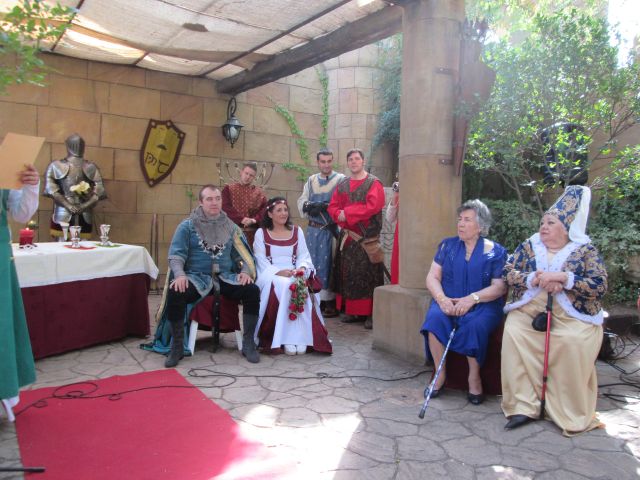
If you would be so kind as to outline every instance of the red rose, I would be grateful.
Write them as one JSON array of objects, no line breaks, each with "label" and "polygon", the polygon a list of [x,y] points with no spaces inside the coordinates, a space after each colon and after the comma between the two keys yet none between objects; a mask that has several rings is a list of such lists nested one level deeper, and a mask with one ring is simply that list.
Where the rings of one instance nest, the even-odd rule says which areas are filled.
[{"label": "red rose", "polygon": [[297,310],[300,314],[301,313],[304,311],[304,305],[300,305],[301,306],[298,306]]},{"label": "red rose", "polygon": [[297,319],[297,315],[294,313],[290,313],[289,315],[289,319],[292,320],[292,321]]},{"label": "red rose", "polygon": [[295,312],[297,310],[297,306],[293,303],[291,303],[289,307],[289,310],[293,312]]},{"label": "red rose", "polygon": [[290,291],[294,292],[296,289],[296,285],[292,283],[289,287]]},{"label": "red rose", "polygon": [[301,270],[297,270],[299,271],[296,271],[296,277],[302,277],[304,274],[305,273]]}]

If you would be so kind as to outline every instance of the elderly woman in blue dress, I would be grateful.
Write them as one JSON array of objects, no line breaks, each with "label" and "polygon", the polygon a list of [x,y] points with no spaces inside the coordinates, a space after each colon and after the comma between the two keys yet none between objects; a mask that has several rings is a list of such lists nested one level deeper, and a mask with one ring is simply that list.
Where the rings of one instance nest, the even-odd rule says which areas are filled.
[{"label": "elderly woman in blue dress", "polygon": [[607,274],[602,260],[585,232],[591,193],[587,187],[570,186],[542,218],[538,232],[518,246],[505,265],[504,278],[511,288],[512,298],[505,308],[508,315],[505,325],[502,348],[502,410],[509,420],[504,428],[511,429],[521,426],[540,416],[542,383],[545,343],[545,333],[532,328],[532,321],[537,314],[544,311],[549,293],[553,298],[547,385],[545,397],[545,413],[567,436],[593,429],[600,424],[596,419],[597,381],[595,363],[602,341],[602,329],[603,315],[601,301],[607,289]]},{"label": "elderly woman in blue dress", "polygon": [[[506,290],[501,274],[508,253],[503,246],[486,238],[491,222],[491,215],[486,205],[477,199],[466,202],[458,208],[457,236],[445,239],[440,243],[426,279],[426,285],[433,298],[421,331],[425,338],[426,354],[438,365],[443,354],[444,348],[455,322],[458,327],[451,344],[450,349],[467,357],[469,368],[468,382],[469,386],[468,399],[472,404],[478,405],[484,401],[480,371],[486,357],[489,336],[502,320],[503,296]],[[435,398],[440,394],[446,378],[444,366],[430,398]]]}]

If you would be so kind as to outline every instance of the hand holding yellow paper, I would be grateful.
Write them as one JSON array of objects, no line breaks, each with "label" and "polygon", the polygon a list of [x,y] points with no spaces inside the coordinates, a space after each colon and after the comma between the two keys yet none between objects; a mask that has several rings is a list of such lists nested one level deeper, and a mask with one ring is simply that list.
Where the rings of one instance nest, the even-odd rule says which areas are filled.
[{"label": "hand holding yellow paper", "polygon": [[44,137],[36,137],[12,133],[7,133],[0,148],[0,188],[7,189],[18,189],[22,187],[20,180],[20,173],[25,169],[25,165],[34,164],[45,139]]}]

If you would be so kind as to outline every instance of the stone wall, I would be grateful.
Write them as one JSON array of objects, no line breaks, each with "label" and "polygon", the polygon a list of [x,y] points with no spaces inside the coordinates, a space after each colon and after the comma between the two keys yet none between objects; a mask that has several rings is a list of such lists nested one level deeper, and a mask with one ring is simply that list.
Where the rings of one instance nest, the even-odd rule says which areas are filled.
[{"label": "stone wall", "polygon": [[375,94],[378,81],[378,49],[374,44],[347,53],[324,63],[329,80],[329,138],[335,139],[331,143],[341,162],[345,162],[347,150],[356,147],[363,147],[371,173],[379,177],[385,185],[390,185],[396,172],[391,170],[393,164],[388,150],[382,149],[372,153],[370,149],[371,141],[375,134],[380,108],[379,97]]},{"label": "stone wall", "polygon": [[[36,162],[37,171],[43,174],[49,162],[66,156],[65,138],[76,131],[84,138],[87,146],[85,157],[97,163],[105,180],[105,187],[109,198],[99,203],[95,210],[95,224],[111,223],[111,239],[117,242],[143,245],[149,249],[152,217],[157,216],[159,235],[157,259],[161,272],[165,272],[167,248],[176,226],[197,204],[196,194],[200,186],[207,183],[225,184],[243,161],[258,161],[274,171],[267,184],[267,196],[283,195],[288,198],[295,221],[301,224],[295,204],[304,184],[297,178],[297,172],[282,168],[284,162],[303,163],[287,122],[274,109],[274,102],[289,108],[309,143],[310,168],[315,171],[315,156],[322,131],[322,87],[314,67],[237,96],[238,106],[236,115],[245,126],[239,140],[233,148],[223,139],[220,126],[226,121],[228,96],[217,94],[214,81],[152,71],[139,68],[93,62],[54,55],[42,55],[52,70],[44,87],[22,85],[10,87],[7,95],[0,98],[0,138],[9,132],[46,137],[46,142]],[[375,127],[377,107],[374,92],[374,69],[378,48],[371,46],[343,55],[317,67],[327,70],[330,88],[328,145],[336,152],[337,168],[344,171],[346,150],[358,146],[369,152]],[[148,122],[151,118],[161,120],[172,120],[186,135],[177,167],[163,182],[150,189],[144,180],[139,161],[140,150]],[[53,202],[42,196],[37,217],[40,227],[36,241],[50,241],[48,228]],[[379,154],[373,156],[373,173],[389,180],[391,160]],[[14,239],[18,227],[13,225]]]}]

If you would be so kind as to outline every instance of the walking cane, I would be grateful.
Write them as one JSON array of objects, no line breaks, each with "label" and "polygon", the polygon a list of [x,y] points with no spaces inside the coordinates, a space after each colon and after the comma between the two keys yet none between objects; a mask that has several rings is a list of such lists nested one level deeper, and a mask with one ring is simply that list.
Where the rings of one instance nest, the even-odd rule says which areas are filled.
[{"label": "walking cane", "polygon": [[549,347],[552,316],[552,311],[553,297],[551,293],[548,294],[546,309],[547,317],[547,325],[545,337],[545,349],[544,353],[543,378],[541,396],[541,403],[540,420],[544,419],[546,392],[548,373]]},{"label": "walking cane", "polygon": [[438,379],[445,361],[450,345],[455,334],[457,327],[457,323],[454,318],[454,325],[452,330],[450,334],[444,351],[438,366],[435,374],[428,388],[429,389],[425,389],[425,400],[421,409],[419,413],[419,418],[423,419],[429,402],[436,383]]}]

